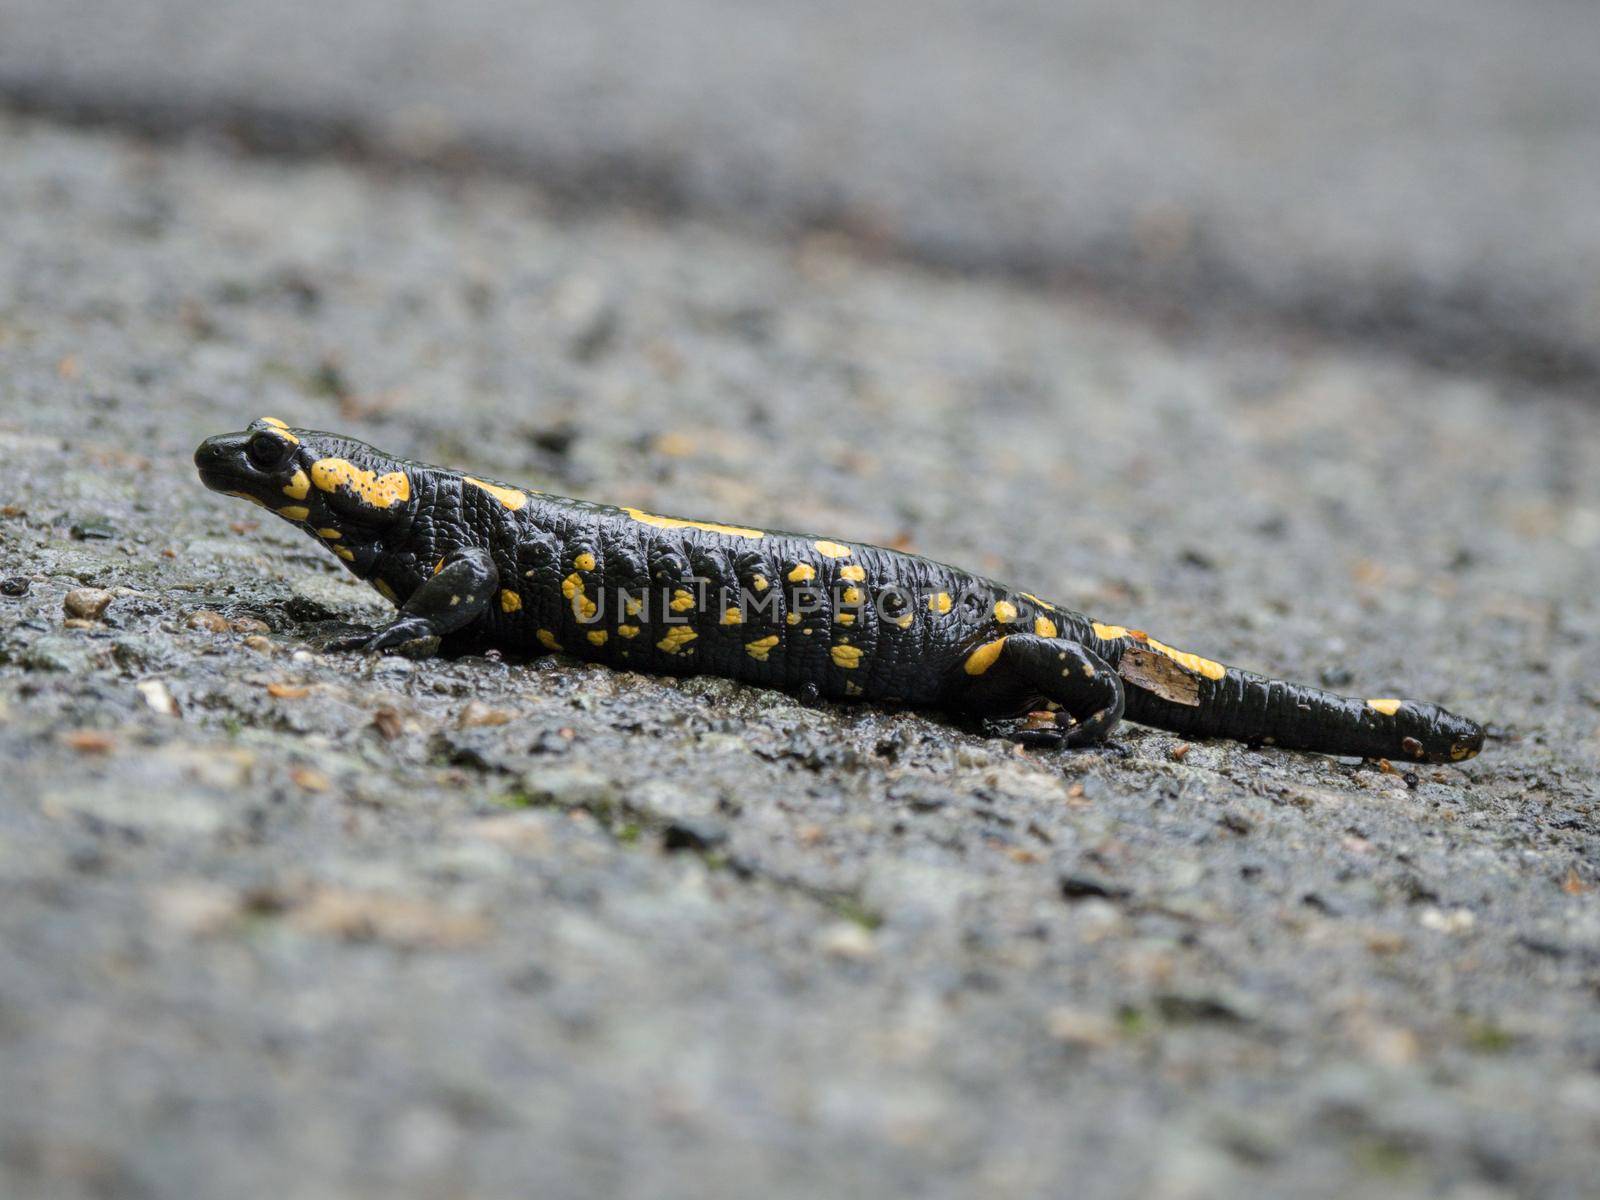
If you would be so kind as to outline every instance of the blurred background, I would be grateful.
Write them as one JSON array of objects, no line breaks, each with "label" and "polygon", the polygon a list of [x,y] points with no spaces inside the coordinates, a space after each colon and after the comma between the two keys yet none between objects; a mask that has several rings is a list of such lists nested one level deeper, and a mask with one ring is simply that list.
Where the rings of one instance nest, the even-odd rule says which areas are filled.
[{"label": "blurred background", "polygon": [[[1600,831],[1600,9],[1581,0],[1067,3],[1044,0],[255,0],[0,0],[0,1197],[630,1196],[1344,1197],[1590,1197],[1600,1170]],[[929,715],[822,706],[715,682],[658,680],[556,660],[361,661],[307,650],[320,629],[383,620],[385,605],[291,528],[199,487],[193,445],[265,414],[512,482],[671,513],[889,543],[962,564],[1212,657],[1360,695],[1425,697],[1491,725],[1481,759],[1419,772],[1122,730],[1119,754],[1024,754]]]},{"label": "blurred background", "polygon": [[385,2],[8,0],[0,11],[0,79],[13,105],[155,132],[217,130],[267,153],[352,152],[386,162],[432,162],[528,176],[546,193],[583,205],[621,201],[769,230],[831,228],[929,264],[1094,290],[1173,320],[1204,321],[1220,314],[1395,346],[1431,359],[1592,386],[1600,380],[1600,216],[1591,200],[1600,188],[1600,21],[1588,5],[1566,1],[1345,0],[1297,12],[1266,0],[1128,5],[1017,0],[808,0],[798,3],[703,0]]}]

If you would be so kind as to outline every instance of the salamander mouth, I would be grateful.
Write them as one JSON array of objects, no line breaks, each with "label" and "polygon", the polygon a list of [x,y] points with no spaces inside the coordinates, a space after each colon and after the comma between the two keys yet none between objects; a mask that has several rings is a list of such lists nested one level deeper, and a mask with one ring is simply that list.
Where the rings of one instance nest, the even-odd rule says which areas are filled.
[{"label": "salamander mouth", "polygon": [[234,476],[217,471],[200,468],[198,474],[203,485],[211,490],[219,492],[227,492],[239,490],[240,483]]}]

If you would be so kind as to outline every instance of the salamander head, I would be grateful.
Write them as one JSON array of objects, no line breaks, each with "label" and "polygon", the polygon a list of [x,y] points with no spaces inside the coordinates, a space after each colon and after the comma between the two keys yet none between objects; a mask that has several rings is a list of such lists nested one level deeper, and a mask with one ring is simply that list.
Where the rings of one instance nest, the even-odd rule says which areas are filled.
[{"label": "salamander head", "polygon": [[1457,715],[1435,705],[1389,699],[1370,699],[1365,702],[1370,718],[1379,723],[1386,736],[1394,737],[1395,747],[1391,756],[1399,760],[1436,763],[1460,762],[1476,756],[1482,748],[1485,738],[1484,728],[1472,720]]},{"label": "salamander head", "polygon": [[274,418],[260,418],[242,432],[211,436],[198,447],[194,457],[202,482],[212,490],[240,497],[269,509],[329,542],[337,554],[354,540],[370,540],[409,511],[414,502],[412,482],[404,465],[353,439],[292,427]]}]

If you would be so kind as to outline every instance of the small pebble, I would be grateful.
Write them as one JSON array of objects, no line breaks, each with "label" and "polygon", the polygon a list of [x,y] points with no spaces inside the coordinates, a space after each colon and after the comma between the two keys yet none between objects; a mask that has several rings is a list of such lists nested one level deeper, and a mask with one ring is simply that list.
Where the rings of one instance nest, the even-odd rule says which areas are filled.
[{"label": "small pebble", "polygon": [[468,728],[507,725],[514,719],[514,714],[507,710],[495,708],[475,700],[465,705],[458,716],[457,723],[458,728]]},{"label": "small pebble", "polygon": [[116,529],[110,522],[103,519],[96,518],[86,520],[73,524],[69,530],[70,536],[77,540],[110,540],[116,537]]},{"label": "small pebble", "polygon": [[164,682],[157,680],[147,680],[134,685],[146,704],[152,711],[165,716],[176,717],[180,715],[178,705]]},{"label": "small pebble", "polygon": [[858,961],[869,959],[876,953],[876,941],[872,933],[855,922],[839,921],[826,927],[819,932],[816,941],[817,948],[825,954],[836,958]]},{"label": "small pebble", "polygon": [[23,596],[30,590],[31,580],[22,576],[13,576],[0,581],[0,594],[8,596]]},{"label": "small pebble", "polygon": [[1083,1048],[1102,1048],[1113,1044],[1118,1040],[1119,1030],[1115,1021],[1106,1014],[1068,1007],[1057,1007],[1046,1014],[1046,1026],[1048,1034],[1057,1041]]},{"label": "small pebble", "polygon": [[63,607],[68,617],[89,621],[98,620],[112,601],[112,593],[106,590],[93,588],[83,588],[67,592],[63,602]]},{"label": "small pebble", "polygon": [[222,633],[227,631],[229,627],[228,621],[220,614],[210,610],[195,610],[187,619],[188,628],[206,631],[212,633]]},{"label": "small pebble", "polygon": [[257,634],[271,633],[271,627],[265,622],[257,618],[249,617],[234,618],[230,624],[231,630],[236,633]]},{"label": "small pebble", "polygon": [[264,654],[273,654],[276,648],[273,642],[267,637],[257,634],[244,639],[244,645],[254,651]]}]

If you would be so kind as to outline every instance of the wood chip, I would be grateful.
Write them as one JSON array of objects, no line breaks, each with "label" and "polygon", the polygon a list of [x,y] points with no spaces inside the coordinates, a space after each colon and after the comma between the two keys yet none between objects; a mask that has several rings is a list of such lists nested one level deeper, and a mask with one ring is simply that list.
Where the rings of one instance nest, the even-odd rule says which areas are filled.
[{"label": "wood chip", "polygon": [[1126,680],[1171,702],[1191,707],[1199,705],[1200,676],[1188,670],[1167,656],[1145,646],[1134,644],[1124,650],[1117,667],[1118,673]]},{"label": "wood chip", "polygon": [[64,745],[81,753],[107,753],[116,748],[116,740],[111,734],[96,730],[78,730],[67,732],[61,735],[61,740]]},{"label": "wood chip", "polygon": [[373,712],[372,725],[386,741],[393,741],[399,738],[403,732],[403,722],[400,714],[396,709],[389,707],[382,707]]},{"label": "wood chip", "polygon": [[327,775],[313,768],[305,766],[297,766],[291,768],[289,772],[290,779],[302,790],[313,793],[322,793],[328,791],[332,785],[331,781]]},{"label": "wood chip", "polygon": [[272,682],[267,685],[266,690],[272,697],[280,699],[301,699],[307,697],[311,691],[309,686],[280,682]]},{"label": "wood chip", "polygon": [[303,932],[355,941],[376,941],[407,948],[430,949],[451,949],[477,944],[485,939],[490,929],[486,919],[476,914],[452,911],[427,901],[408,897],[397,897],[330,887],[319,889],[289,912],[290,923]]}]

